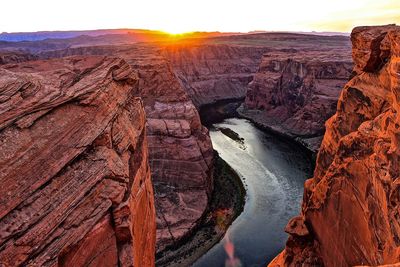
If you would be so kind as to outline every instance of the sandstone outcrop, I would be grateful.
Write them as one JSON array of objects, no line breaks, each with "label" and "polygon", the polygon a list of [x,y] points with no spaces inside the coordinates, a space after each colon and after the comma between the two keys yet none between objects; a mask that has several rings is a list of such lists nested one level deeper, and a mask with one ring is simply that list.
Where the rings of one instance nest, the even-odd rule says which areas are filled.
[{"label": "sandstone outcrop", "polygon": [[212,39],[164,45],[164,54],[170,60],[175,73],[193,101],[198,108],[213,103],[229,100],[246,98],[244,107],[240,110],[242,115],[278,133],[297,140],[314,152],[318,150],[324,131],[324,122],[334,114],[338,97],[341,89],[350,77],[352,67],[349,38],[342,36],[318,36],[302,34],[280,33],[267,33],[221,37]]},{"label": "sandstone outcrop", "polygon": [[18,63],[36,59],[38,58],[37,56],[27,53],[15,51],[0,51],[0,65],[12,63]]},{"label": "sandstone outcrop", "polygon": [[185,90],[181,85],[175,75],[168,60],[164,56],[161,47],[144,44],[146,45],[84,47],[43,53],[39,56],[47,58],[74,55],[96,54],[101,55],[117,55],[125,60],[139,75],[139,85],[136,94],[142,98],[145,108],[147,119],[147,135],[149,150],[149,159],[151,166],[153,183],[155,190],[155,199],[157,219],[157,252],[163,250],[166,246],[175,244],[194,229],[207,209],[208,202],[212,189],[213,148],[207,129],[201,125],[200,118],[196,109]]},{"label": "sandstone outcrop", "polygon": [[354,29],[351,37],[353,45],[354,76],[345,86],[339,99],[336,114],[327,121],[325,135],[318,156],[314,177],[306,181],[301,215],[290,222],[287,228],[290,235],[284,250],[269,266],[310,266],[314,264],[321,266],[344,266],[393,264],[400,261],[400,200],[399,196],[400,152],[400,120],[398,114],[400,110],[400,26],[389,25],[376,27],[359,27]]},{"label": "sandstone outcrop", "polygon": [[229,45],[223,44],[219,45],[206,43],[199,44],[185,43],[166,46],[164,52],[166,56],[170,61],[177,76],[186,90],[193,102],[198,107],[207,104],[214,103],[220,100],[245,98],[247,86],[252,79],[258,68],[263,53],[270,49],[266,47]]},{"label": "sandstone outcrop", "polygon": [[157,216],[157,251],[160,251],[168,245],[173,245],[195,228],[206,211],[213,184],[212,174],[213,164],[213,149],[207,129],[202,126],[198,112],[186,92],[177,79],[168,61],[158,51],[144,49],[139,52],[130,51],[128,55],[124,56],[134,69],[137,69],[140,77],[139,88],[144,102],[147,118],[147,127],[152,175],[155,189]]},{"label": "sandstone outcrop", "polygon": [[77,57],[3,65],[0,70],[0,266],[153,266],[155,250],[155,214],[152,183],[150,178],[144,110],[140,99],[133,97],[139,86],[138,76],[123,59],[99,56]]},{"label": "sandstone outcrop", "polygon": [[334,114],[338,97],[342,88],[349,78],[352,70],[352,64],[350,60],[350,52],[340,51],[336,49],[324,51],[299,51],[295,49],[291,51],[275,51],[267,53],[263,56],[262,61],[253,81],[249,84],[243,109],[241,111],[242,115],[250,118],[265,127],[285,136],[298,140],[313,152],[317,151],[323,136],[325,121]]},{"label": "sandstone outcrop", "polygon": [[259,33],[241,35],[223,36],[199,40],[194,40],[164,45],[164,53],[170,61],[177,76],[197,107],[223,100],[245,98],[248,83],[252,81],[259,67],[263,54],[267,53],[271,54],[276,53],[283,55],[287,53],[308,53],[314,51],[335,51],[335,54],[346,55],[350,60],[350,43],[347,36],[324,36],[290,33]]}]

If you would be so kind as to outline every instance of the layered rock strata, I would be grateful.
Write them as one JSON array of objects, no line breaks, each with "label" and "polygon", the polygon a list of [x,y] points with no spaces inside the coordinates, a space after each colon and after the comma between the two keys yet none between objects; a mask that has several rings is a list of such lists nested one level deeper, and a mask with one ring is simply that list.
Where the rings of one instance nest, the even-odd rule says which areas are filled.
[{"label": "layered rock strata", "polygon": [[393,264],[400,261],[400,200],[399,196],[400,150],[400,122],[398,114],[400,110],[400,26],[389,25],[377,27],[359,27],[354,29],[352,34],[354,69],[355,76],[346,84],[339,99],[336,114],[327,121],[325,135],[318,156],[314,177],[306,182],[301,215],[291,220],[286,229],[290,235],[284,251],[269,266],[309,266],[313,265],[326,266],[341,266]]},{"label": "layered rock strata", "polygon": [[236,100],[246,98],[244,108],[240,111],[242,115],[269,129],[298,141],[314,152],[318,150],[324,131],[324,122],[334,114],[338,97],[341,89],[350,77],[352,68],[350,43],[348,38],[343,36],[317,36],[301,34],[279,33],[265,33],[240,36],[233,36],[164,45],[164,53],[171,63],[174,71],[196,106],[200,108],[206,105],[218,103],[229,100]]},{"label": "layered rock strata", "polygon": [[250,118],[265,127],[278,133],[299,141],[313,152],[317,151],[324,133],[324,122],[334,114],[338,97],[342,88],[350,77],[352,66],[348,53],[339,52],[335,50],[329,51],[300,51],[294,50],[285,52],[271,52],[264,55],[259,68],[248,88],[244,105],[241,114]]},{"label": "layered rock strata", "polygon": [[29,62],[2,66],[0,72],[0,266],[153,266],[155,250],[155,214],[153,192],[149,169],[144,110],[140,99],[133,97],[139,86],[138,76],[124,60],[116,58],[96,57],[71,57],[57,60]]},{"label": "layered rock strata", "polygon": [[147,45],[132,45],[130,46],[85,47],[42,53],[40,57],[56,57],[72,55],[98,54],[105,55],[117,55],[127,61],[130,66],[138,72],[139,78],[139,85],[136,94],[142,98],[145,108],[147,119],[147,135],[149,150],[149,158],[151,166],[153,183],[155,188],[155,201],[157,213],[157,251],[163,250],[166,246],[179,244],[179,240],[186,236],[197,226],[206,210],[213,185],[212,174],[213,149],[207,129],[201,125],[199,114],[185,90],[181,85],[175,75],[169,62],[163,54],[162,47]]},{"label": "layered rock strata", "polygon": [[206,43],[196,44],[191,43],[189,44],[184,43],[166,46],[164,52],[166,56],[170,61],[177,76],[188,93],[194,104],[198,107],[207,104],[214,103],[220,100],[245,98],[247,86],[252,79],[258,68],[263,53],[271,49],[270,48],[261,46],[249,46],[227,45],[223,44],[219,45]]},{"label": "layered rock strata", "polygon": [[[168,245],[175,245],[198,225],[202,216],[206,212],[213,185],[212,174],[213,162],[213,151],[211,141],[207,129],[201,125],[199,114],[186,92],[177,79],[168,61],[155,50],[146,50],[139,53],[129,52],[130,56],[126,56],[129,63],[139,72],[140,78],[139,90],[144,102],[147,118],[147,127],[151,165],[156,195],[157,221],[157,251],[160,251]],[[135,58],[138,54],[145,55],[141,59]]]}]

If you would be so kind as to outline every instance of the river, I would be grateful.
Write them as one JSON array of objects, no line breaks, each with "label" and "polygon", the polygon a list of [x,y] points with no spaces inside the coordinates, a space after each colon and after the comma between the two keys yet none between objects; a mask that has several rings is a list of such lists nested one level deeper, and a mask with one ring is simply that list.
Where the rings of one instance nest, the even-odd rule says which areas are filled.
[{"label": "river", "polygon": [[[194,263],[194,267],[244,266],[248,267],[259,266],[264,266],[278,254],[284,247],[287,237],[284,229],[289,219],[299,213],[305,179],[311,176],[311,163],[308,157],[300,147],[259,130],[251,123],[245,119],[231,118],[210,127],[210,134],[214,149],[218,151],[220,155],[241,177],[246,189],[246,203],[242,213],[229,228],[226,237]],[[234,246],[235,264],[226,265],[227,254],[223,248],[228,236]],[[228,134],[221,132],[221,128],[229,129],[237,133],[243,139],[238,141]]]}]

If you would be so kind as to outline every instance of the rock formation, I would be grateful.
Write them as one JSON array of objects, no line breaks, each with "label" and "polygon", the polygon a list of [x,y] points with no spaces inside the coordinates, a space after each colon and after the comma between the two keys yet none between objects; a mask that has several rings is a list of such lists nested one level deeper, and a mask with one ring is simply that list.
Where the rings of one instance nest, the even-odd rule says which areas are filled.
[{"label": "rock formation", "polygon": [[339,99],[336,114],[327,121],[325,135],[318,156],[314,177],[306,181],[301,215],[291,220],[285,229],[290,235],[284,251],[269,266],[293,266],[306,265],[343,266],[392,264],[400,261],[400,197],[399,192],[400,176],[400,120],[398,114],[400,110],[400,27],[392,25],[375,27],[359,27],[354,29],[351,37],[353,45],[354,76],[345,86]]},{"label": "rock formation", "polygon": [[314,55],[318,56],[318,51],[335,51],[335,54],[343,56],[350,61],[350,42],[346,36],[323,36],[289,33],[258,33],[241,35],[224,36],[199,40],[194,40],[164,45],[166,57],[170,60],[175,72],[194,103],[198,107],[207,104],[214,103],[219,100],[236,99],[245,97],[248,83],[253,80],[254,75],[259,67],[263,54],[267,53],[272,54],[277,53],[281,56],[287,53],[307,53],[315,51]]},{"label": "rock formation", "polygon": [[206,128],[202,126],[197,110],[176,77],[168,61],[163,54],[160,47],[149,45],[145,45],[84,47],[43,53],[39,56],[48,58],[75,55],[85,55],[89,54],[106,55],[116,55],[125,59],[132,68],[137,71],[140,79],[137,95],[142,98],[145,108],[147,119],[147,135],[149,150],[149,159],[151,166],[153,183],[155,188],[155,199],[157,219],[157,251],[163,250],[166,246],[175,244],[196,227],[207,208],[209,198],[212,188],[213,151],[211,141]]},{"label": "rock formation", "polygon": [[245,96],[248,83],[253,79],[253,76],[257,70],[261,58],[264,52],[268,51],[268,48],[261,46],[241,46],[221,44],[221,45],[202,43],[196,44],[188,43],[170,45],[165,47],[165,55],[170,61],[176,74],[192,100],[197,107],[206,104],[214,103],[219,100],[244,98]]},{"label": "rock formation", "polygon": [[350,43],[347,37],[341,36],[317,36],[301,34],[275,33],[266,34],[251,34],[244,36],[236,36],[222,37],[194,42],[185,42],[164,45],[164,53],[171,62],[174,71],[196,106],[200,107],[223,100],[246,98],[245,105],[241,115],[249,118],[265,127],[297,140],[305,145],[314,152],[318,149],[324,132],[324,122],[334,113],[340,90],[349,78],[352,68],[350,56]]},{"label": "rock formation", "polygon": [[248,88],[242,115],[250,118],[268,129],[297,140],[314,152],[318,150],[324,131],[324,122],[334,114],[338,97],[343,86],[349,78],[352,67],[349,53],[335,49],[323,51],[299,51],[294,49],[290,51],[274,51],[265,54],[258,70]]},{"label": "rock formation", "polygon": [[210,138],[207,129],[201,125],[199,114],[192,102],[174,74],[169,63],[157,50],[144,48],[139,51],[128,51],[124,57],[140,74],[139,90],[144,102],[147,118],[147,128],[152,174],[155,190],[157,217],[157,251],[160,251],[168,245],[173,245],[196,227],[207,208],[209,198],[212,190],[213,150]]},{"label": "rock formation", "polygon": [[27,53],[15,51],[0,51],[0,65],[12,63],[16,63],[23,62],[31,60],[37,59],[37,56]]},{"label": "rock formation", "polygon": [[155,213],[148,158],[144,111],[140,99],[134,97],[139,85],[137,75],[122,58],[93,57],[75,57],[46,61],[36,61],[5,65],[0,70],[0,266],[154,266],[155,242]]}]

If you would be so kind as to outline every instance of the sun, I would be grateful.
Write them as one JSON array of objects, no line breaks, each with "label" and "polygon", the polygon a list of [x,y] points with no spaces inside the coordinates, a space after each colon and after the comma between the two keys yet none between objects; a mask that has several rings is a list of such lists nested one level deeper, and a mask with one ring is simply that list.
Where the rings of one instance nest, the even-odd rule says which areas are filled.
[{"label": "sun", "polygon": [[166,27],[162,29],[162,31],[168,34],[173,35],[184,35],[192,32],[194,31],[188,28],[188,27],[183,24],[172,24],[174,25],[169,25]]},{"label": "sun", "polygon": [[169,31],[163,30],[162,32],[168,36],[170,41],[174,41],[183,39],[188,38],[188,37],[193,35],[195,33],[190,31],[168,30]]},{"label": "sun", "polygon": [[165,30],[163,31],[170,35],[183,35],[188,33],[190,31],[187,31],[175,29],[176,30]]}]

